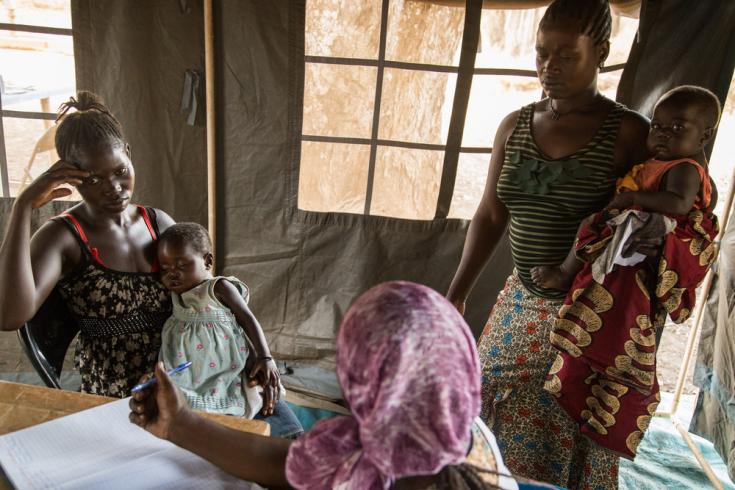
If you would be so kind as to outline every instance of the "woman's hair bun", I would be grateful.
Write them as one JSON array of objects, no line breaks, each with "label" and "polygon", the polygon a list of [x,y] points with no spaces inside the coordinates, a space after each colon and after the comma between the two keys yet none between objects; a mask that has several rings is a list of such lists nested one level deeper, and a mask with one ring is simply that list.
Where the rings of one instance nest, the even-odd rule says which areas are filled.
[{"label": "woman's hair bun", "polygon": [[59,109],[57,120],[61,118],[65,115],[72,109],[81,112],[92,110],[96,110],[108,114],[110,113],[108,108],[104,104],[101,98],[93,92],[81,90],[83,91],[78,91],[76,97],[71,96],[68,101],[62,103]]},{"label": "woman's hair bun", "polygon": [[71,97],[61,105],[58,112],[55,145],[59,156],[62,160],[73,161],[78,160],[81,153],[97,150],[101,148],[123,146],[125,142],[121,125],[99,96],[89,91],[78,91],[75,97]]}]

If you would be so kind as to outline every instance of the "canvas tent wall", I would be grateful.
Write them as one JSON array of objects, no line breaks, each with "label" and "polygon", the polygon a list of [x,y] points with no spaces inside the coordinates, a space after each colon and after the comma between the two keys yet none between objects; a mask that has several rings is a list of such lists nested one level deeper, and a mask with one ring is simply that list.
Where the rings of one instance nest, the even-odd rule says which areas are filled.
[{"label": "canvas tent wall", "polygon": [[[329,360],[335,328],[342,312],[359,292],[383,280],[398,278],[416,280],[444,291],[458,260],[467,225],[466,221],[445,219],[417,221],[339,213],[308,213],[297,208],[303,85],[304,2],[219,2],[215,3],[216,75],[218,125],[220,246],[218,252],[222,272],[243,277],[253,286],[255,312],[263,319],[276,352],[283,356]],[[121,119],[130,139],[137,164],[139,199],[170,211],[178,220],[206,221],[204,128],[201,112],[194,126],[186,124],[186,114],[181,113],[181,89],[186,69],[203,70],[202,10],[200,1],[124,2],[78,0],[72,3],[79,88],[91,88],[104,96]],[[727,63],[716,59],[717,49],[709,49],[708,70],[656,70],[652,76],[645,59],[661,59],[649,53],[661,53],[648,39],[667,30],[665,23],[657,30],[662,2],[646,2],[643,22],[647,29],[633,51],[637,69],[626,71],[620,91],[622,99],[647,111],[646,87],[660,91],[684,81],[709,85],[723,95],[728,86],[721,86]],[[480,280],[468,313],[476,331],[480,328],[509,268],[509,255],[503,243]],[[687,37],[691,63],[700,62],[690,41],[712,42],[710,36],[696,36],[696,29]]]},{"label": "canvas tent wall", "polygon": [[[221,272],[244,278],[253,288],[253,310],[262,320],[273,349],[282,357],[331,362],[335,329],[342,314],[357,294],[374,284],[390,279],[410,279],[444,290],[459,259],[467,221],[442,219],[420,221],[335,213],[309,213],[298,210],[298,185],[305,9],[304,2],[260,2],[216,1],[215,21],[218,134],[219,223],[218,252]],[[179,108],[184,71],[203,67],[202,15],[200,2],[107,2],[73,1],[73,21],[79,41],[76,53],[79,87],[101,92],[127,129],[137,166],[139,199],[169,210],[175,218],[206,222],[205,202],[204,132],[199,118],[196,126],[188,126]],[[500,245],[495,259],[480,282],[471,307],[479,327],[510,269],[507,247]]]},{"label": "canvas tent wall", "polygon": [[[462,124],[450,125],[446,142],[435,214],[428,219],[414,220],[350,213],[309,212],[299,209],[299,160],[304,147],[302,141],[306,5],[304,1],[260,2],[222,0],[215,3],[216,81],[218,125],[218,253],[221,272],[242,277],[253,287],[253,307],[263,322],[276,352],[282,356],[330,362],[335,329],[342,313],[357,294],[374,284],[389,279],[416,280],[444,292],[459,259],[468,221],[445,218],[456,171]],[[137,198],[171,212],[176,219],[206,222],[205,145],[202,111],[192,127],[181,112],[181,92],[187,70],[203,71],[203,17],[201,1],[124,2],[76,0],[72,1],[78,86],[100,92],[119,116],[130,138],[138,174]],[[690,9],[687,1],[645,1],[640,42],[633,47],[633,65],[624,72],[619,97],[633,107],[650,113],[650,96],[685,81],[709,86],[723,96],[728,87],[721,82],[732,69],[725,38],[710,35],[713,28],[727,31],[728,1],[707,0],[708,8]],[[470,53],[459,58],[455,98],[467,97],[479,31],[480,1],[455,2],[460,36],[451,40]],[[500,245],[470,300],[468,317],[478,333],[511,265],[506,243]],[[688,29],[686,36],[666,34],[684,11],[688,20],[676,30]],[[499,7],[535,7],[545,2],[496,2]],[[661,59],[680,60],[664,71]],[[428,5],[446,3],[421,0],[413,3]],[[613,2],[630,10],[633,2]],[[711,54],[705,59],[695,56],[703,50]],[[722,15],[709,17],[715,7]],[[461,122],[461,113],[451,117]]]}]

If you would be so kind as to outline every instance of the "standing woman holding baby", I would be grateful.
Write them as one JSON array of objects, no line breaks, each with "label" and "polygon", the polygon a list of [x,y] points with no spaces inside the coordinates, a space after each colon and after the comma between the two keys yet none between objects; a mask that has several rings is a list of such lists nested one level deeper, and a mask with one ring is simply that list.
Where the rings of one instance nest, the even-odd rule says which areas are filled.
[{"label": "standing woman holding baby", "polygon": [[[550,329],[567,291],[544,288],[534,283],[530,270],[537,266],[562,263],[583,218],[605,206],[613,194],[616,181],[635,163],[646,159],[647,119],[598,93],[597,76],[608,54],[612,20],[607,0],[557,0],[548,7],[537,32],[536,59],[538,77],[547,97],[506,116],[496,134],[485,192],[470,225],[461,261],[446,296],[462,311],[472,287],[508,224],[515,269],[499,296],[478,345],[483,371],[483,417],[495,434],[510,472],[570,488],[617,488],[618,456],[597,447],[581,436],[578,427],[543,389],[544,379],[556,353],[549,341]],[[638,251],[654,253],[650,243],[640,242]]]}]

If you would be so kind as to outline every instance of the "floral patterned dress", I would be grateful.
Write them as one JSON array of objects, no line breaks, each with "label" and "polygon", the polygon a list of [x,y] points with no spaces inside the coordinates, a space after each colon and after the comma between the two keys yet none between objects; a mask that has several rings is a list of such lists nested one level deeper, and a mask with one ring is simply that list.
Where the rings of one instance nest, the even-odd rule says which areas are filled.
[{"label": "floral patterned dress", "polygon": [[163,326],[161,359],[168,369],[186,362],[192,361],[191,367],[175,375],[174,381],[183,392],[191,408],[208,412],[240,416],[251,418],[263,407],[257,388],[248,386],[243,377],[249,353],[248,340],[232,312],[218,300],[214,292],[215,284],[222,279],[228,281],[238,288],[247,303],[250,294],[246,285],[234,277],[214,277],[181,294],[172,293],[173,313]]},{"label": "floral patterned dress", "polygon": [[[80,327],[75,354],[75,363],[81,375],[81,392],[123,398],[130,395],[130,391],[142,375],[151,371],[157,360],[161,342],[161,329],[171,310],[170,295],[159,280],[156,263],[150,273],[132,273],[113,270],[106,267],[95,248],[90,245],[80,223],[68,212],[54,219],[66,224],[75,236],[83,252],[82,259],[75,269],[60,280],[57,286],[61,295]],[[157,240],[158,234],[154,209],[137,206],[153,238]]]}]

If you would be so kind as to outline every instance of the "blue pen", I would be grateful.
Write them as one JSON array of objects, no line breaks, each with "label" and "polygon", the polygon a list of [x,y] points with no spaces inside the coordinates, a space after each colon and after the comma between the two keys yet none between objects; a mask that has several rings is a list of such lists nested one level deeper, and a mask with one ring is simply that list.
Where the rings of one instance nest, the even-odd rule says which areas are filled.
[{"label": "blue pen", "polygon": [[[150,387],[154,385],[157,381],[156,377],[152,377],[152,378],[145,382],[137,385],[132,388],[131,392],[134,393]],[[169,376],[183,371],[191,366],[193,362],[188,361],[166,372]]]}]

